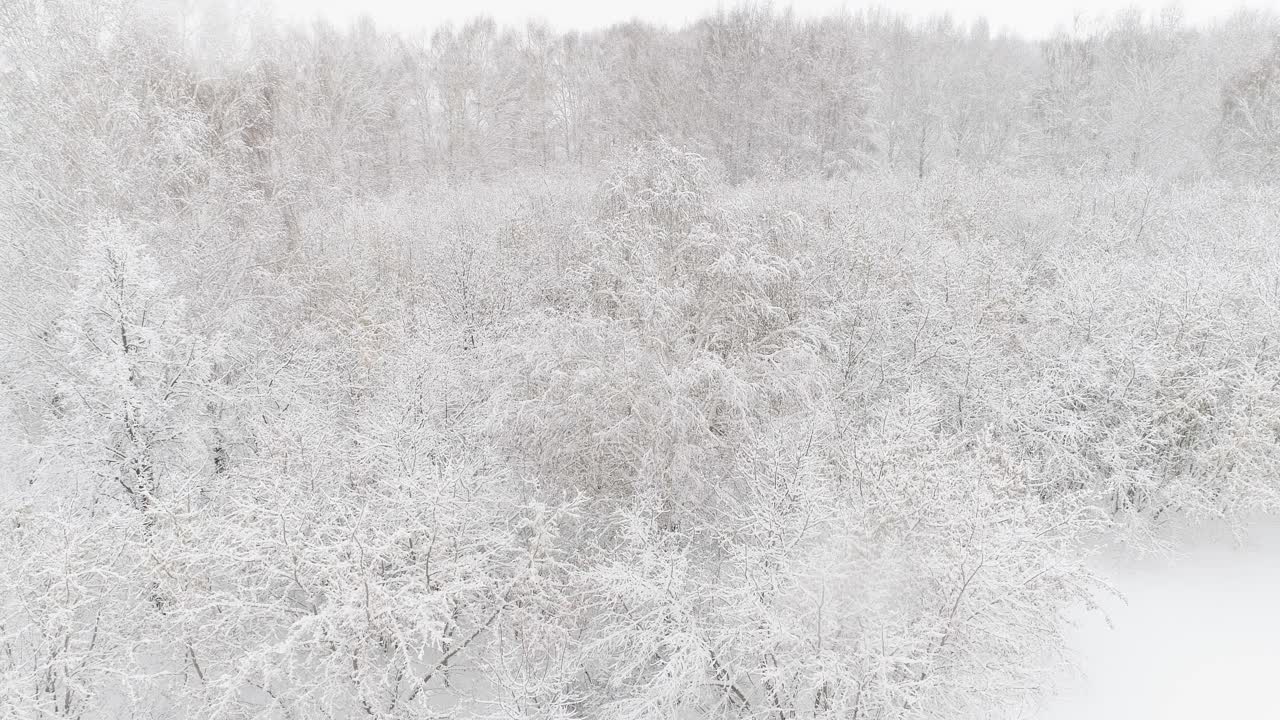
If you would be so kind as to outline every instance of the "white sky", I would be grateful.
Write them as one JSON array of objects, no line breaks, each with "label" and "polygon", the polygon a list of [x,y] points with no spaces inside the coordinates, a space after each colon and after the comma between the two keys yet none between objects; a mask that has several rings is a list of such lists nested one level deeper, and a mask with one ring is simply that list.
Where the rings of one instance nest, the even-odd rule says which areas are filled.
[{"label": "white sky", "polygon": [[[545,20],[558,29],[592,29],[635,18],[677,26],[714,11],[718,6],[738,4],[713,0],[445,0],[273,0],[282,17],[303,21],[319,14],[342,26],[367,12],[380,27],[412,31],[448,22],[456,23],[479,14],[487,14],[501,22],[517,24],[529,19]],[[1008,29],[1030,37],[1043,37],[1061,25],[1068,25],[1078,12],[1087,17],[1133,5],[1153,14],[1170,3],[1163,0],[1141,0],[1127,3],[1122,0],[902,0],[896,2],[879,0],[778,0],[773,7],[791,6],[799,15],[823,14],[846,8],[856,10],[874,6],[889,8],[917,17],[946,13],[964,23],[985,15],[994,31]],[[1187,21],[1196,24],[1225,17],[1238,8],[1280,10],[1280,0],[1181,0],[1178,5]]]}]

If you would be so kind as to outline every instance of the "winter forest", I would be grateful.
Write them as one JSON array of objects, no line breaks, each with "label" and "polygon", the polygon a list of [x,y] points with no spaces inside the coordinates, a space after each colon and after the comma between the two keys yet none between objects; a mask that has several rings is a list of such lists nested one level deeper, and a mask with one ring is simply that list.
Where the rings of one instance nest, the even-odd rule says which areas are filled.
[{"label": "winter forest", "polygon": [[1214,523],[1233,529],[1280,506],[1280,19],[1255,12],[1192,26],[1176,13],[1117,12],[1033,41],[972,24],[868,10],[811,19],[769,6],[730,7],[680,28],[633,22],[581,33],[476,20],[423,33],[285,22],[254,5],[106,0],[7,0],[0,4],[0,719],[955,720],[1016,717],[1056,687],[1069,616],[1112,592],[1089,563],[1100,547],[1157,550],[1170,529]]}]

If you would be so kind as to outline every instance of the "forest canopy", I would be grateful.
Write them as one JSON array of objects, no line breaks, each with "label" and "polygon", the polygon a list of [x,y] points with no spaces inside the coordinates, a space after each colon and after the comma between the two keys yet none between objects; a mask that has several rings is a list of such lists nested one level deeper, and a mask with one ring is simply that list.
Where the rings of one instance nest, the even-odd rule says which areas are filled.
[{"label": "forest canopy", "polygon": [[1226,522],[1280,509],[1280,20],[1243,11],[1211,27],[1128,11],[1036,42],[942,19],[914,23],[882,10],[810,19],[758,5],[728,9],[678,29],[633,22],[586,33],[475,20],[417,35],[320,23],[300,27],[211,5],[11,0],[0,8],[0,718],[138,718],[959,719],[1025,710],[1054,685],[1068,612],[1108,591],[1089,571],[1090,552],[1112,540],[1142,552],[1172,523]]}]

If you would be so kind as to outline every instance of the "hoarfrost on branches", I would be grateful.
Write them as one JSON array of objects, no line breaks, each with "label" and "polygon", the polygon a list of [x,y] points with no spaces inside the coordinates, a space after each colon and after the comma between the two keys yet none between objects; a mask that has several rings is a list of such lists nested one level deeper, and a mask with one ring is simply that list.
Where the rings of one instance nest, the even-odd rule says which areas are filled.
[{"label": "hoarfrost on branches", "polygon": [[1148,550],[1178,524],[1242,519],[1278,509],[1280,309],[1276,18],[1247,12],[1212,27],[1127,13],[1035,42],[941,19],[914,23],[884,12],[806,19],[757,7],[723,11],[676,30],[634,22],[580,34],[477,20],[417,38],[361,24],[298,28],[205,6],[15,1],[0,9],[0,552],[0,718],[962,718],[1018,707],[1052,688],[1068,612],[1110,590],[1087,570],[1092,551],[1108,541]]}]

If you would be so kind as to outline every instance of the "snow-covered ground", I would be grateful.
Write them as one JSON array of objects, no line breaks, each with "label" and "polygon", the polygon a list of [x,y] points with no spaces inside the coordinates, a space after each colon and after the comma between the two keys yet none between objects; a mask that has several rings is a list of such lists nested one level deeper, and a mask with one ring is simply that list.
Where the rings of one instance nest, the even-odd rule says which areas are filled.
[{"label": "snow-covered ground", "polygon": [[1105,562],[1102,572],[1127,599],[1104,603],[1115,628],[1108,628],[1101,616],[1086,617],[1072,633],[1075,656],[1085,677],[1071,679],[1058,697],[1049,700],[1037,720],[1163,720],[1280,717],[1275,688],[1280,677],[1280,522],[1261,523],[1237,546],[1219,537],[1202,537],[1179,544],[1178,557]]}]

